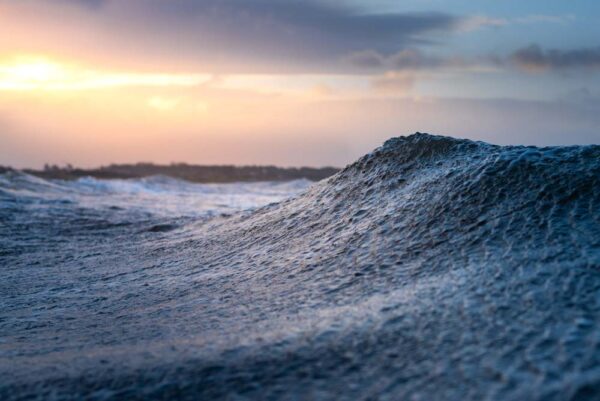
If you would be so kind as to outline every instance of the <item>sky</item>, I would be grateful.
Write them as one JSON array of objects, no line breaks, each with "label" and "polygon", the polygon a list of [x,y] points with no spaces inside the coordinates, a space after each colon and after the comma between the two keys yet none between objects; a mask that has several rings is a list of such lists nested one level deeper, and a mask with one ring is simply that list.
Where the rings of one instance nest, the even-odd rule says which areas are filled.
[{"label": "sky", "polygon": [[273,164],[285,166],[344,166],[389,138],[418,131],[504,144],[561,145],[600,143],[600,3],[596,0],[366,0],[0,0],[0,165],[38,168],[46,164],[71,164],[84,167],[133,162],[220,164]]}]

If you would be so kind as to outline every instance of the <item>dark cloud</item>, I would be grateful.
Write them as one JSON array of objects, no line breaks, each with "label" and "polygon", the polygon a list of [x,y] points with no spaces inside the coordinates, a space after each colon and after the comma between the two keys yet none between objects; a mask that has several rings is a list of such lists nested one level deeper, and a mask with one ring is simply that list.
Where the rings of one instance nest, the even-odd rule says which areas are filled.
[{"label": "dark cloud", "polygon": [[371,50],[364,51],[360,51],[349,55],[345,59],[350,65],[355,66],[362,69],[380,69],[386,67],[388,63],[388,61],[386,57],[375,51]]},{"label": "dark cloud", "polygon": [[[437,12],[368,14],[361,13],[346,3],[330,1],[266,0],[60,0],[60,4],[81,4],[88,14],[77,18],[77,25],[88,30],[55,38],[52,31],[62,32],[70,28],[53,21],[46,31],[47,41],[68,51],[72,42],[79,47],[112,49],[122,58],[154,60],[175,59],[220,70],[224,66],[248,70],[250,66],[277,72],[296,69],[303,72],[338,71],[349,66],[341,60],[366,48],[381,54],[389,55],[431,39],[434,33],[446,33],[460,29],[462,18]],[[27,0],[27,4],[39,4],[39,15],[43,15],[55,4],[40,0]],[[363,63],[373,63],[377,61],[363,59]],[[8,5],[18,4],[0,0]]]},{"label": "dark cloud", "polygon": [[[174,0],[170,1],[151,0],[144,2],[143,10],[147,14],[154,13],[158,15],[178,15],[182,20],[193,18],[209,19],[230,28],[252,35],[263,30],[271,34],[280,33],[282,37],[268,38],[282,40],[291,35],[310,32],[323,34],[322,40],[326,42],[334,38],[346,42],[352,42],[357,46],[362,46],[366,43],[376,46],[375,40],[394,41],[399,40],[408,40],[412,37],[429,31],[453,29],[458,26],[460,20],[445,13],[367,14],[359,14],[349,7],[327,2],[290,0]],[[388,42],[382,46],[395,46]]]},{"label": "dark cloud", "polygon": [[286,0],[206,0],[186,1],[178,0],[166,2],[157,0],[144,4],[144,12],[160,22],[163,18],[179,21],[181,29],[187,25],[189,38],[204,49],[212,46],[202,38],[213,38],[218,45],[220,53],[230,51],[248,55],[288,60],[318,62],[337,61],[345,55],[364,48],[384,53],[394,52],[419,40],[420,36],[435,31],[447,31],[455,29],[459,19],[446,14],[432,13],[366,15],[357,14],[352,8],[320,2]]},{"label": "dark cloud", "polygon": [[409,71],[426,70],[446,68],[467,67],[480,64],[481,60],[466,61],[458,57],[439,57],[427,54],[416,48],[408,48],[387,56],[373,50],[365,51],[354,53],[345,59],[354,66],[364,69],[394,71]]},{"label": "dark cloud", "polygon": [[407,69],[414,70],[419,69],[436,68],[449,65],[451,61],[440,58],[427,55],[417,49],[406,49],[390,57],[390,61],[394,69],[401,70]]},{"label": "dark cloud", "polygon": [[521,70],[532,72],[563,71],[580,69],[595,70],[600,70],[600,47],[562,50],[545,50],[536,44],[519,49],[506,56],[496,55],[490,55],[467,58],[458,55],[452,56],[438,56],[425,53],[417,48],[411,47],[401,50],[395,54],[385,55],[374,50],[363,51],[351,54],[346,60],[355,67],[376,72],[381,71],[421,71],[447,69],[507,69],[516,67]]},{"label": "dark cloud", "polygon": [[568,50],[545,50],[537,45],[532,45],[518,50],[511,55],[510,60],[519,67],[529,71],[564,70],[581,68],[590,69],[600,69],[600,47],[585,48]]},{"label": "dark cloud", "polygon": [[491,55],[468,58],[457,56],[443,57],[427,54],[417,48],[408,48],[387,56],[373,50],[354,53],[345,59],[357,68],[375,71],[417,71],[443,69],[473,69],[484,68],[491,69],[516,67],[522,70],[531,72],[562,71],[577,69],[600,70],[600,47],[564,50],[545,50],[537,45],[531,45],[515,51],[507,56]]},{"label": "dark cloud", "polygon": [[[98,8],[108,3],[111,0],[58,0],[56,1],[61,2],[67,4],[77,5],[93,9]],[[30,0],[25,0],[28,1]]]}]

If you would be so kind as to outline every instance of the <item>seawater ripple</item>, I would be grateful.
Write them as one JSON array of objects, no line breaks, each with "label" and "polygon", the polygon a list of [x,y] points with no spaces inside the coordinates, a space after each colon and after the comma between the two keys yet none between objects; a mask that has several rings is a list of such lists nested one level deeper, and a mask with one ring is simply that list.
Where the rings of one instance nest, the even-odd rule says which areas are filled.
[{"label": "seawater ripple", "polygon": [[[600,146],[564,147],[505,147],[424,134],[391,139],[334,176],[311,186],[295,184],[274,194],[283,201],[243,212],[245,205],[200,211],[201,192],[186,197],[180,182],[136,183],[142,190],[113,188],[131,183],[102,183],[104,192],[122,195],[82,196],[86,183],[56,183],[18,175],[0,179],[0,254],[2,269],[0,308],[0,399],[79,399],[452,400],[593,400],[600,394]],[[145,185],[163,188],[162,194],[149,196]],[[159,202],[176,194],[180,201]]]}]

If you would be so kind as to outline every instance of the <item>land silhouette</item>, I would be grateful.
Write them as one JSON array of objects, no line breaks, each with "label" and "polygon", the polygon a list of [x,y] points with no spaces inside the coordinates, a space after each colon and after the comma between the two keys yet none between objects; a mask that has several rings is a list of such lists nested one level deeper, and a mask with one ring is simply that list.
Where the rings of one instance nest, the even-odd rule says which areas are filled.
[{"label": "land silhouette", "polygon": [[[339,169],[332,167],[315,168],[311,167],[293,167],[287,168],[272,166],[245,166],[223,165],[197,165],[182,163],[175,163],[167,165],[162,165],[150,163],[137,163],[135,164],[113,164],[96,168],[87,169],[74,167],[70,165],[63,166],[47,165],[42,169],[23,169],[22,172],[46,179],[55,179],[72,180],[87,176],[102,179],[130,179],[161,175],[192,182],[203,183],[251,182],[260,181],[284,181],[300,179],[306,179],[316,181],[326,178],[336,173]],[[15,169],[8,167],[0,166],[0,173],[4,173]]]}]

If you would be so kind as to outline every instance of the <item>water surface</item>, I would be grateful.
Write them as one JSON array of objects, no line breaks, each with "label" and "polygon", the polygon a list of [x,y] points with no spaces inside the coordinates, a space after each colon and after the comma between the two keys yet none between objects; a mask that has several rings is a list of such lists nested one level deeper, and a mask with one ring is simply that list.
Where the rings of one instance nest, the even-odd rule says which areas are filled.
[{"label": "water surface", "polygon": [[140,181],[101,181],[49,182],[22,175],[3,175],[0,184],[0,255],[2,266],[0,309],[0,399],[101,399],[478,400],[592,400],[600,394],[600,147],[503,147],[443,137],[418,134],[391,140],[331,178],[310,186],[308,182],[244,184],[231,186],[189,184],[158,177]]}]

